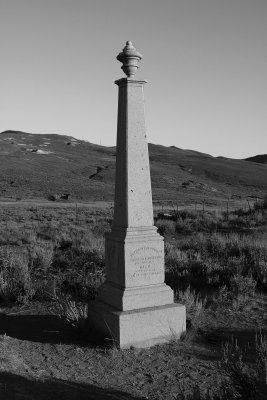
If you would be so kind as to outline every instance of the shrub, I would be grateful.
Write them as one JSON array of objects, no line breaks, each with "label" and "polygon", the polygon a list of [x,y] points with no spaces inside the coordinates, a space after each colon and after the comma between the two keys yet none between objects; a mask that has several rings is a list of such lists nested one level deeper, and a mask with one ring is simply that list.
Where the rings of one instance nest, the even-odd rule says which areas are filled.
[{"label": "shrub", "polygon": [[247,399],[254,399],[256,394],[256,381],[257,381],[255,372],[248,364],[244,362],[244,353],[238,345],[236,341],[235,343],[226,342],[223,348],[223,361],[221,362],[221,366],[225,373],[229,381],[225,381],[228,383],[227,388],[230,394],[232,391],[234,398]]},{"label": "shrub", "polygon": [[55,256],[51,268],[51,273],[56,277],[57,283],[57,287],[62,293],[69,294],[75,294],[75,296],[81,300],[86,299],[92,299],[96,296],[98,288],[103,282],[105,277],[104,270],[104,261],[101,255],[100,256],[96,250],[89,250],[85,251],[81,249],[70,247],[70,245],[61,247],[55,251]]},{"label": "shrub", "polygon": [[171,220],[163,219],[159,219],[156,221],[156,225],[158,229],[158,233],[162,236],[164,236],[168,234],[172,234],[172,236],[175,232],[175,222]]},{"label": "shrub", "polygon": [[256,335],[256,340],[255,338],[256,344],[257,363],[257,367],[259,372],[258,376],[260,381],[260,386],[264,387],[267,393],[267,337],[262,335],[260,331],[260,335]]},{"label": "shrub", "polygon": [[29,259],[26,253],[21,250],[22,249],[15,250],[9,247],[4,248],[0,248],[0,299],[3,301],[18,301],[24,303],[32,299],[35,293],[35,289],[32,281],[31,274],[29,267]]},{"label": "shrub", "polygon": [[88,304],[83,303],[73,299],[70,295],[58,294],[53,299],[54,301],[52,305],[49,305],[49,312],[57,316],[65,321],[69,324],[74,328],[79,330],[84,328],[86,326],[88,318]]},{"label": "shrub", "polygon": [[195,290],[192,290],[189,285],[185,291],[175,291],[175,300],[180,303],[185,305],[186,307],[188,323],[188,329],[184,338],[187,341],[195,339],[201,328],[203,326],[205,309],[206,305],[206,298],[202,299],[199,294],[196,294]]},{"label": "shrub", "polygon": [[267,340],[260,335],[260,339],[256,337],[256,344],[257,356],[256,363],[252,364],[245,361],[246,349],[242,349],[236,342],[227,342],[223,347],[223,361],[221,362],[221,366],[228,379],[225,382],[225,390],[228,395],[235,399],[262,400],[266,398],[267,389],[266,370]]},{"label": "shrub", "polygon": [[256,287],[256,281],[251,277],[253,276],[246,276],[244,277],[238,273],[231,278],[231,289],[236,296],[242,296],[246,298],[248,298],[254,296]]},{"label": "shrub", "polygon": [[188,315],[192,315],[193,316],[198,315],[204,310],[206,303],[206,299],[201,299],[199,292],[198,295],[189,285],[185,291],[176,291],[175,294],[175,299],[186,306],[187,311]]},{"label": "shrub", "polygon": [[175,229],[176,233],[178,233],[189,234],[193,232],[193,229],[191,221],[186,219],[178,218],[176,222]]}]

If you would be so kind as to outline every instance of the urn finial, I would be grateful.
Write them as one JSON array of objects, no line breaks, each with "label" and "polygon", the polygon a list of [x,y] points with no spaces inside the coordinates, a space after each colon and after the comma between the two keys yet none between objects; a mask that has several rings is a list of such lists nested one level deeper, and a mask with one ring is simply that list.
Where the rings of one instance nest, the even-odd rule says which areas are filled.
[{"label": "urn finial", "polygon": [[117,60],[124,64],[122,66],[121,68],[124,72],[129,78],[134,78],[134,76],[138,68],[139,68],[137,64],[143,58],[141,54],[137,52],[131,41],[127,41],[125,47],[124,47],[122,52],[117,56]]}]

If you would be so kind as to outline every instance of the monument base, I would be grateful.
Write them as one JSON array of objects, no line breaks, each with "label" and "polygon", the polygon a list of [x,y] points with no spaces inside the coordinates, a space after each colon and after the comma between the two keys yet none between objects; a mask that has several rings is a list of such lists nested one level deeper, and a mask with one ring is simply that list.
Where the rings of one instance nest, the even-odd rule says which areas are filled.
[{"label": "monument base", "polygon": [[157,284],[137,287],[133,287],[123,288],[115,285],[110,282],[105,282],[99,289],[99,301],[107,304],[114,308],[119,310],[128,311],[137,309],[141,308],[154,307],[173,303],[174,297],[172,289],[164,283]]},{"label": "monument base", "polygon": [[161,306],[144,308],[127,311],[119,311],[110,306],[99,301],[95,301],[93,305],[89,310],[89,317],[94,326],[97,330],[108,338],[112,339],[121,348],[138,347],[143,348],[158,344],[169,342],[174,337],[179,338],[186,329],[186,311],[184,305],[174,303]]}]

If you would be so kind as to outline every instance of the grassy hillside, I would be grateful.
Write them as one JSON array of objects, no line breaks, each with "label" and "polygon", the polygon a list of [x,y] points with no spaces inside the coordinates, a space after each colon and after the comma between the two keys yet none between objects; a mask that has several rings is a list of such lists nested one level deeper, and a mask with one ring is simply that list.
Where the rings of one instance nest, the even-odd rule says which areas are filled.
[{"label": "grassy hillside", "polygon": [[267,154],[261,154],[263,155],[258,155],[244,159],[247,161],[250,161],[258,163],[267,164]]},{"label": "grassy hillside", "polygon": [[[0,198],[45,199],[51,194],[70,193],[72,200],[113,200],[114,186],[116,151],[115,147],[106,147],[75,139],[71,137],[53,134],[42,135],[13,131],[0,132]],[[206,199],[215,202],[220,199],[253,196],[262,197],[267,191],[267,165],[212,156],[194,151],[149,144],[149,148],[153,196],[153,200],[196,201]]]}]

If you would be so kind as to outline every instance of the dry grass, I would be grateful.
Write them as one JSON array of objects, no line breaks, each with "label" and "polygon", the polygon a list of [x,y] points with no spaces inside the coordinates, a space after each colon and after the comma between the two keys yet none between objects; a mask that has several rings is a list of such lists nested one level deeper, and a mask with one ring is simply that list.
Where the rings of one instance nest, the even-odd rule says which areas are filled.
[{"label": "dry grass", "polygon": [[53,314],[58,316],[68,323],[74,328],[79,330],[83,329],[86,325],[88,321],[88,304],[77,301],[69,295],[60,294],[53,297],[53,304],[49,304],[49,313]]},{"label": "dry grass", "polygon": [[228,398],[237,399],[249,399],[262,400],[266,398],[267,390],[266,367],[267,359],[266,357],[267,341],[266,337],[260,335],[259,339],[256,335],[256,358],[253,363],[246,361],[246,352],[248,349],[241,348],[236,341],[228,342],[224,345],[223,352],[223,360],[221,365],[228,379],[225,380],[225,391],[228,395]]},{"label": "dry grass", "polygon": [[[230,323],[230,315],[236,319],[245,314],[246,306],[267,291],[267,236],[261,229],[265,220],[265,212],[261,209],[251,213],[229,213],[228,219],[221,213],[202,215],[187,213],[179,214],[177,221],[161,220],[157,222],[159,230],[165,237],[166,282],[175,290],[175,300],[187,305],[187,333],[184,340],[155,348],[137,351],[132,349],[125,351],[113,348],[94,354],[100,363],[105,364],[105,371],[111,371],[116,383],[135,390],[137,394],[153,399],[230,400],[241,398],[242,391],[249,390],[250,398],[260,395],[265,388],[263,378],[266,371],[266,337],[258,336],[254,354],[255,363],[248,362],[241,347],[234,342],[224,345],[223,365],[219,368],[214,364],[208,363],[202,369],[199,357],[190,361],[184,350],[189,348],[192,353],[194,348],[223,315],[226,328]],[[87,302],[96,296],[98,288],[105,279],[104,250],[104,232],[109,230],[111,213],[97,210],[35,207],[25,208],[8,207],[0,212],[0,301],[12,303],[25,303],[50,301],[49,311],[63,319],[79,333],[87,329]],[[249,217],[257,230],[249,232],[234,232],[237,226],[249,227]],[[215,373],[219,377],[218,382],[212,379]],[[219,224],[227,231],[219,232]],[[204,375],[209,368],[209,375]]]},{"label": "dry grass", "polygon": [[109,230],[110,213],[104,214],[97,210],[81,209],[77,216],[77,208],[67,209],[40,208],[28,207],[24,210],[19,207],[7,207],[1,216],[0,240],[2,244],[0,248],[0,301],[16,301],[25,303],[31,300],[42,300],[49,299],[57,292],[68,294],[78,293],[81,299],[89,297],[93,298],[96,294],[97,288],[104,280],[104,232]]}]

